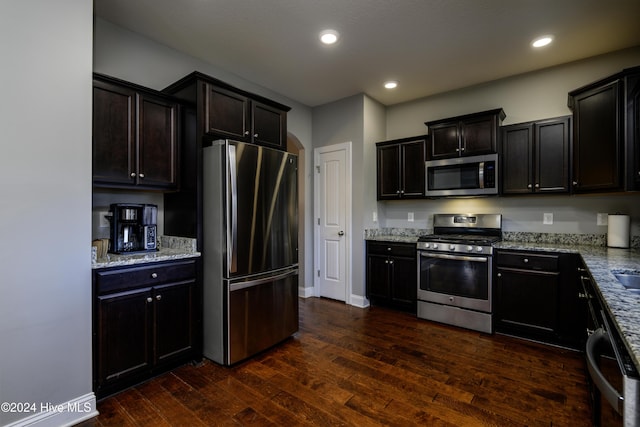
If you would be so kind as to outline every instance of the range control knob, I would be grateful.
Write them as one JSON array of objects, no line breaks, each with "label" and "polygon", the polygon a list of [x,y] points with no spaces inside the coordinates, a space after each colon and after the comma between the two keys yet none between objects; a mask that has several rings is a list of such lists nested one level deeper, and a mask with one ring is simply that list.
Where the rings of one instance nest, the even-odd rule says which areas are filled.
[{"label": "range control knob", "polygon": [[438,244],[434,243],[433,245],[433,249],[437,249],[438,248]]},{"label": "range control knob", "polygon": [[478,246],[477,248],[476,246],[476,251],[478,252],[482,252],[483,250],[484,249],[480,246]]},{"label": "range control knob", "polygon": [[426,248],[430,248],[430,243],[425,243],[424,246]]},{"label": "range control knob", "polygon": [[471,246],[467,246],[467,251],[471,252],[472,250],[473,252],[473,247]]},{"label": "range control knob", "polygon": [[449,247],[449,249],[453,251],[453,249],[454,251],[456,247],[455,246],[455,245],[451,244]]}]

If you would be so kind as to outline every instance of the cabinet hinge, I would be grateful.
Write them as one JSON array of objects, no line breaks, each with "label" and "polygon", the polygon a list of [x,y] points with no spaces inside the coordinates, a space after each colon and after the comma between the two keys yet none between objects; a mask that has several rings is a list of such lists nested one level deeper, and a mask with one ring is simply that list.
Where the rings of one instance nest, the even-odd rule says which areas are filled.
[{"label": "cabinet hinge", "polygon": [[318,164],[316,167],[317,173],[320,173],[320,167]]},{"label": "cabinet hinge", "polygon": [[320,225],[320,218],[318,218],[317,221],[317,225]]},{"label": "cabinet hinge", "polygon": [[320,277],[320,270],[317,270],[317,276]]}]

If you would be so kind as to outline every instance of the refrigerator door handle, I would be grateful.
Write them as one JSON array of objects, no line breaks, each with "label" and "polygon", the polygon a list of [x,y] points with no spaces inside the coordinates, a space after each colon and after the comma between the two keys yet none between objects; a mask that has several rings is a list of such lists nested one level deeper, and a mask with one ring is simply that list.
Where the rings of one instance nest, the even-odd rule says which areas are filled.
[{"label": "refrigerator door handle", "polygon": [[229,285],[229,292],[232,292],[260,285],[266,283],[273,282],[284,279],[291,276],[298,274],[298,268],[273,276],[263,277],[255,280],[243,281],[244,282],[233,283]]},{"label": "refrigerator door handle", "polygon": [[230,199],[230,208],[231,210],[229,220],[231,226],[227,228],[229,247],[228,258],[229,272],[233,273],[237,272],[237,206],[237,189],[236,147],[235,145],[229,144],[228,147],[228,151],[230,190],[229,195]]}]

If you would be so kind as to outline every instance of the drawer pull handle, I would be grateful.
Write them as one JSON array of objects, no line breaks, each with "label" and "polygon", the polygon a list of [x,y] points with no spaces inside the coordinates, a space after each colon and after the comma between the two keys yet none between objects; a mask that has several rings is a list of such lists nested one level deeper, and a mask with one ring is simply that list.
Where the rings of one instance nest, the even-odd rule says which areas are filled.
[{"label": "drawer pull handle", "polygon": [[154,300],[150,297],[148,297],[146,300],[147,303],[150,303]]},{"label": "drawer pull handle", "polygon": [[151,274],[151,278],[156,279],[158,277],[157,272],[156,274],[155,272]]},{"label": "drawer pull handle", "polygon": [[163,298],[162,297],[161,295],[157,295],[156,298],[157,301],[159,301]]}]

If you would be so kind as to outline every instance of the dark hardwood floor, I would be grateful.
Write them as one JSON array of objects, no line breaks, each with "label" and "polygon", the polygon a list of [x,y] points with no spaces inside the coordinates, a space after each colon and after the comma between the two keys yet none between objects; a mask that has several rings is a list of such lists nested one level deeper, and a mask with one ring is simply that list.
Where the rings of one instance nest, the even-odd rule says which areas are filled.
[{"label": "dark hardwood floor", "polygon": [[246,362],[227,369],[207,360],[198,366],[187,365],[97,403],[100,417],[87,424],[103,426],[304,425],[381,425],[470,426],[481,425],[506,426],[589,426],[591,416],[582,354],[499,335],[492,336],[420,320],[414,316],[377,307],[360,309],[330,300],[312,298],[300,300],[300,331],[282,344]]}]

